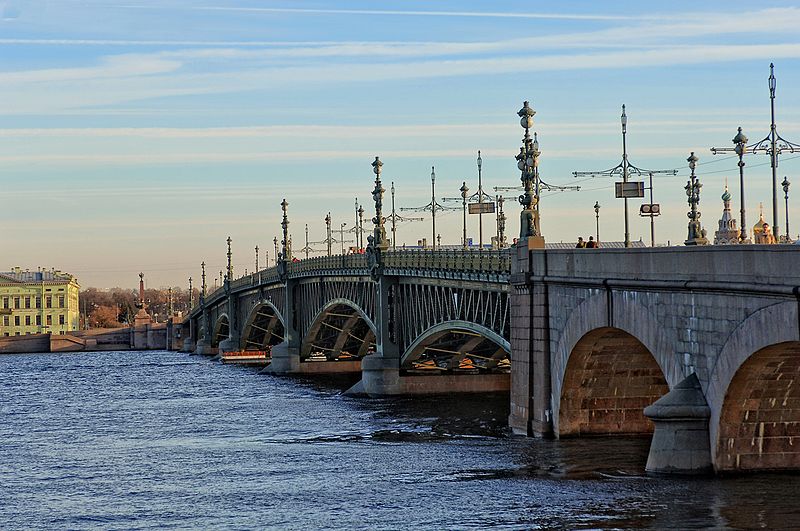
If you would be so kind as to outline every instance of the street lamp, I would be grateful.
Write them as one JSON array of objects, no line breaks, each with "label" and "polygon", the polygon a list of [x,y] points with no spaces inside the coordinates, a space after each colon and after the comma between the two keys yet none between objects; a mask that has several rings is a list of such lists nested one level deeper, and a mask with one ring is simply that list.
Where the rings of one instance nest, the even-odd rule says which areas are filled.
[{"label": "street lamp", "polygon": [[691,209],[687,215],[690,220],[688,224],[688,235],[684,245],[706,245],[708,242],[705,236],[699,220],[702,215],[696,207],[700,201],[700,192],[702,185],[696,177],[695,170],[698,159],[692,151],[687,160],[691,172],[690,179],[685,187],[686,192]]},{"label": "street lamp", "polygon": [[789,187],[791,183],[788,181],[788,177],[785,176],[783,182],[781,183],[783,190],[785,194],[785,212],[786,234],[786,239],[784,240],[788,243],[791,242],[789,227],[789,218],[788,199],[788,195]]},{"label": "street lamp", "polygon": [[255,272],[258,272],[259,270],[259,248],[257,244],[255,247]]},{"label": "street lamp", "polygon": [[463,231],[462,240],[463,248],[465,251],[468,247],[467,240],[467,212],[466,208],[467,202],[467,194],[469,190],[464,180],[461,188],[460,188],[462,200],[463,222]]},{"label": "street lamp", "polygon": [[327,256],[332,256],[332,240],[331,225],[332,219],[329,211],[325,218],[326,228],[326,232],[327,238],[326,236],[327,250]]},{"label": "street lamp", "polygon": [[231,246],[232,240],[230,236],[226,239],[227,245],[227,277],[229,281],[233,281],[233,274],[232,257]]},{"label": "street lamp", "polygon": [[738,127],[738,131],[736,136],[731,140],[735,145],[734,149],[739,158],[738,164],[740,180],[740,243],[746,243],[747,239],[746,213],[745,206],[744,181],[744,169],[745,163],[743,157],[746,151],[747,138],[742,131],[742,127]]},{"label": "street lamp", "polygon": [[189,307],[190,311],[193,310],[194,306],[193,288],[192,283],[192,277],[190,276],[188,280],[189,280]]},{"label": "street lamp", "polygon": [[541,236],[540,231],[538,213],[538,188],[534,190],[536,175],[536,166],[538,166],[538,139],[532,139],[530,133],[534,120],[535,110],[530,107],[528,101],[524,101],[522,109],[517,113],[520,118],[520,124],[525,131],[523,145],[520,149],[520,153],[516,156],[518,168],[521,172],[521,177],[524,193],[518,199],[523,208],[521,213],[520,224],[520,239],[526,239],[533,236]]},{"label": "street lamp", "polygon": [[278,241],[277,237],[273,237],[274,251],[274,262],[276,266],[278,262]]},{"label": "street lamp", "polygon": [[359,249],[364,249],[363,227],[364,215],[365,211],[363,205],[359,205],[358,214],[358,220],[359,224],[358,231],[358,245]]},{"label": "street lamp", "polygon": [[594,206],[594,210],[596,218],[596,233],[595,237],[596,239],[596,243],[599,247],[600,242],[599,235],[599,214],[600,208],[599,201],[596,201],[596,202]]},{"label": "street lamp", "polygon": [[341,250],[341,254],[345,256],[344,243],[344,227],[345,227],[347,223],[346,222],[342,222],[340,226],[340,232]]}]

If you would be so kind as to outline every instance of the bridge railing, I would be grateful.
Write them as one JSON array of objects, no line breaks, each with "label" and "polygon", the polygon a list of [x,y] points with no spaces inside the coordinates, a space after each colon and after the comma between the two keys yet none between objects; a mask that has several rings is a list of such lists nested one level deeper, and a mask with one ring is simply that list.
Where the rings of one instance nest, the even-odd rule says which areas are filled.
[{"label": "bridge railing", "polygon": [[368,267],[366,254],[352,254],[350,255],[336,255],[315,257],[289,263],[287,268],[288,274],[303,274],[328,270],[363,270]]},{"label": "bridge railing", "polygon": [[511,256],[509,250],[478,251],[454,249],[447,249],[442,251],[419,250],[408,250],[388,252],[384,255],[384,263],[387,268],[409,270],[413,269],[428,270],[437,270],[480,273],[500,274],[510,274]]},{"label": "bridge railing", "polygon": [[267,283],[279,280],[278,270],[276,266],[272,266],[261,270],[257,272],[240,278],[235,280],[231,283],[231,288],[235,290],[237,288],[253,286]]}]

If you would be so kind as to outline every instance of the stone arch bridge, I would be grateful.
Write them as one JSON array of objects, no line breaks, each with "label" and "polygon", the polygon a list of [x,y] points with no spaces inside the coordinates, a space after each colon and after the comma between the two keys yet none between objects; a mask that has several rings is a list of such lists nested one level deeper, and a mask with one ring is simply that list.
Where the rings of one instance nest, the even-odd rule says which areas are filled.
[{"label": "stone arch bridge", "polygon": [[800,469],[800,247],[793,245],[737,245],[669,248],[581,250],[540,250],[517,246],[512,260],[511,297],[512,390],[510,424],[514,432],[537,436],[569,436],[654,433],[647,469],[658,472],[689,472]]},{"label": "stone arch bridge", "polygon": [[[507,389],[507,352],[511,352],[511,429],[518,434],[558,437],[654,433],[647,469],[656,472],[690,472],[800,469],[800,246],[759,245],[621,249],[539,249],[523,240],[508,253],[408,251],[383,253],[383,265],[376,276],[364,255],[325,257],[285,264],[284,273],[272,268],[232,282],[209,296],[183,323],[187,349],[272,347],[274,372],[297,372],[317,358],[360,366],[363,378],[354,391],[375,395]],[[435,371],[440,377],[420,376],[423,371]]]}]

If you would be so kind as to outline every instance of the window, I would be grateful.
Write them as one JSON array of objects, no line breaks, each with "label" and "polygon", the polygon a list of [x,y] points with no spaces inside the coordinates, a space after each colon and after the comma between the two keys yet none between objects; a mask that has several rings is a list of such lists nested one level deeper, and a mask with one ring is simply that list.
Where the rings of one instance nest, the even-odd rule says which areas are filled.
[{"label": "window", "polygon": [[35,301],[35,307],[36,309],[40,309],[41,307],[41,296],[36,296]]},{"label": "window", "polygon": [[36,326],[41,326],[41,315],[37,314],[36,316],[35,323],[36,321]]},{"label": "window", "polygon": [[30,315],[26,315],[25,318],[25,324],[26,326],[30,326],[31,324],[31,317]]},{"label": "window", "polygon": [[3,308],[8,309],[9,307],[9,297],[3,297]]},{"label": "window", "polygon": [[15,326],[20,326],[20,317],[21,316],[18,315],[14,316]]},{"label": "window", "polygon": [[46,308],[52,308],[52,297],[48,295],[45,300],[46,302]]},{"label": "window", "polygon": [[64,325],[65,323],[65,316],[63,315],[59,315],[59,325]]},{"label": "window", "polygon": [[64,308],[65,306],[65,299],[63,295],[60,295],[59,298],[59,308]]},{"label": "window", "polygon": [[15,309],[19,309],[20,307],[20,297],[14,297],[14,307]]},{"label": "window", "polygon": [[10,321],[9,316],[4,316],[3,319],[3,325],[5,326],[9,326]]},{"label": "window", "polygon": [[50,326],[51,324],[52,326],[52,315],[49,315],[49,313],[46,317],[46,325]]},{"label": "window", "polygon": [[26,309],[30,309],[31,307],[31,298],[30,296],[26,296],[25,299],[25,307]]},{"label": "window", "polygon": [[9,332],[5,332],[4,335],[5,337],[9,337],[10,335],[10,333]]}]

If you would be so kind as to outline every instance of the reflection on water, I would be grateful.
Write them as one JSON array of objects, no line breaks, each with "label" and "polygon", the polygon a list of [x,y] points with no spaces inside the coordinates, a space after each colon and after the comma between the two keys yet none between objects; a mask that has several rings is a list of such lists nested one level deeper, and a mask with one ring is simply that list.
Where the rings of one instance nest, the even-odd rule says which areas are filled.
[{"label": "reflection on water", "polygon": [[164,352],[0,356],[0,439],[4,444],[0,468],[0,519],[3,528],[87,529],[130,528],[432,529],[691,528],[800,528],[800,476],[770,475],[716,479],[651,478],[643,474],[649,442],[646,438],[598,438],[549,441],[512,437],[507,432],[508,399],[505,395],[378,399],[354,399],[340,394],[354,382],[347,378],[305,380],[261,375],[252,369],[221,365],[208,359]]}]

